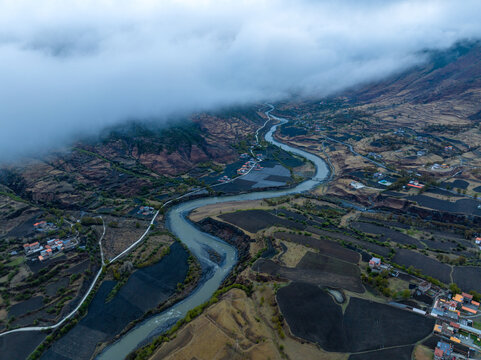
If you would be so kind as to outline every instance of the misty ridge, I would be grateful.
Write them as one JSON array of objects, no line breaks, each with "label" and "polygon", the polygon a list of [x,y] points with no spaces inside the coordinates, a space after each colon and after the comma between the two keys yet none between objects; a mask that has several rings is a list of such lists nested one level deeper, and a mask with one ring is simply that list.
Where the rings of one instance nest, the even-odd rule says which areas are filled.
[{"label": "misty ridge", "polygon": [[0,62],[1,66],[0,99],[0,161],[41,154],[68,146],[80,139],[98,137],[134,119],[147,119],[157,133],[172,119],[184,119],[195,113],[288,99],[293,96],[321,98],[355,86],[378,80],[426,61],[433,50],[444,50],[463,40],[477,40],[481,35],[479,16],[481,5],[478,1],[464,1],[461,7],[450,1],[349,1],[239,1],[164,1],[159,4],[152,1],[125,2],[83,1],[62,2],[57,0],[39,2],[22,0],[0,4]]}]

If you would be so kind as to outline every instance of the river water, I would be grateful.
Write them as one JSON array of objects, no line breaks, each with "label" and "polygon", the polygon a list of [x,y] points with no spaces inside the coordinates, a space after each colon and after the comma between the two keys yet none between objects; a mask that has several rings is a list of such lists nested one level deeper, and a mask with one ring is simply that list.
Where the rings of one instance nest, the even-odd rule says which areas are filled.
[{"label": "river water", "polygon": [[[209,300],[213,293],[218,289],[222,282],[237,262],[237,252],[235,248],[220,239],[199,230],[187,219],[187,215],[196,208],[212,204],[236,201],[255,200],[278,197],[307,191],[312,189],[327,179],[329,175],[329,168],[323,159],[312,154],[279,142],[272,137],[279,125],[287,122],[287,120],[269,115],[273,108],[265,113],[281,123],[272,126],[265,136],[266,141],[285,150],[303,157],[311,161],[315,165],[316,171],[314,178],[305,181],[290,189],[254,192],[240,195],[203,198],[182,203],[170,209],[166,216],[166,223],[171,232],[177,236],[200,262],[204,273],[203,279],[194,292],[185,299],[165,311],[146,320],[124,335],[116,342],[105,349],[97,358],[104,360],[116,360],[125,358],[130,352],[134,350],[144,341],[167,330],[187,314],[189,310]],[[208,247],[214,250],[224,259],[219,266],[210,260],[207,251]]]}]

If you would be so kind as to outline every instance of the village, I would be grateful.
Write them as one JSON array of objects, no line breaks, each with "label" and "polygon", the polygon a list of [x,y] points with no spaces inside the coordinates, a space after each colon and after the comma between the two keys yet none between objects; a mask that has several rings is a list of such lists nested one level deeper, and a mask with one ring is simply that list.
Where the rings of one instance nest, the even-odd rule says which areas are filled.
[{"label": "village", "polygon": [[47,240],[45,244],[41,245],[38,241],[28,244],[28,243],[23,245],[24,250],[25,254],[29,260],[36,261],[36,260],[43,261],[63,251],[67,251],[75,248],[78,243],[75,238],[70,238],[63,240],[57,239],[53,239]]},{"label": "village", "polygon": [[[433,333],[440,338],[434,350],[434,360],[470,359],[473,354],[481,352],[481,322],[476,321],[478,315],[480,315],[480,302],[474,300],[473,295],[468,293],[448,290],[443,289],[427,281],[420,279],[420,282],[414,291],[419,295],[427,295],[435,300],[433,305],[426,310],[411,306],[402,303],[390,302],[391,305],[429,317],[435,318],[436,322],[434,326]],[[390,276],[397,277],[401,273],[388,264],[383,264],[380,258],[372,257],[369,263],[370,270],[374,272],[388,271]]]},{"label": "village", "polygon": [[[254,170],[258,171],[262,169],[262,166],[260,166],[259,162],[263,161],[264,159],[262,154],[256,154],[256,158],[255,159],[252,157],[243,164],[242,167],[237,170],[237,174],[239,175],[243,175],[249,172],[249,171]],[[249,157],[248,153],[244,153],[240,155],[240,159],[245,159]]]}]

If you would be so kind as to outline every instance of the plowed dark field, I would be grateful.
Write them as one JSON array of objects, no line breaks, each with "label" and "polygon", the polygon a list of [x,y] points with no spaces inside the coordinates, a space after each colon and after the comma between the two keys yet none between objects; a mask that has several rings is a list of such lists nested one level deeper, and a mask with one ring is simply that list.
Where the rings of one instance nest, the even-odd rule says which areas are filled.
[{"label": "plowed dark field", "polygon": [[393,259],[394,262],[398,264],[403,265],[407,267],[412,266],[417,269],[421,270],[424,275],[431,276],[447,284],[451,283],[451,279],[450,274],[451,270],[450,266],[449,266],[429,257],[413,251],[404,249],[399,249]]},{"label": "plowed dark field", "polygon": [[356,298],[351,298],[348,307],[343,315],[341,307],[335,303],[331,296],[317,286],[305,283],[292,283],[278,291],[277,298],[281,311],[294,335],[312,342],[318,343],[324,350],[339,352],[356,352],[381,349],[388,347],[413,344],[430,334],[433,328],[434,320],[420,315],[390,306]]},{"label": "plowed dark field", "polygon": [[416,239],[400,232],[393,230],[389,228],[370,223],[359,222],[355,222],[350,225],[354,228],[363,232],[373,234],[377,234],[381,235],[380,241],[392,241],[397,243],[404,244],[414,245],[419,248],[426,248],[423,244]]},{"label": "plowed dark field", "polygon": [[279,265],[271,260],[259,259],[252,267],[254,271],[265,273],[293,281],[297,281],[336,288],[341,288],[360,293],[365,292],[360,280],[360,273],[358,267],[350,263],[316,253],[308,252],[301,260],[295,269]]},{"label": "plowed dark field", "polygon": [[453,275],[453,281],[464,291],[468,292],[474,290],[481,293],[481,267],[463,266],[458,266],[454,268]]},{"label": "plowed dark field", "polygon": [[380,350],[366,353],[358,354],[351,355],[347,360],[411,360],[411,356],[414,348],[414,346],[408,346],[390,349]]}]

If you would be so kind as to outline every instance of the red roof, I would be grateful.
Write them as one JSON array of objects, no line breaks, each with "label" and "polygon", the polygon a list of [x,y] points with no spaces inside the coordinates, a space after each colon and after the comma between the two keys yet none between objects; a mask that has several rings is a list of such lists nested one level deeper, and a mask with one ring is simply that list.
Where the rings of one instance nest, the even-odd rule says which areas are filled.
[{"label": "red roof", "polygon": [[463,306],[462,305],[462,310],[475,314],[477,313],[477,311],[473,309]]},{"label": "red roof", "polygon": [[411,187],[418,188],[420,189],[424,187],[423,185],[419,185],[409,184],[410,183],[406,184]]},{"label": "red roof", "polygon": [[437,348],[436,347],[434,354],[436,356],[441,357],[445,354],[444,353],[441,349]]},{"label": "red roof", "polygon": [[473,295],[463,292],[462,295],[463,297],[468,299],[471,300],[473,299]]},{"label": "red roof", "polygon": [[460,327],[460,325],[459,324],[454,322],[450,322],[450,325],[455,328],[459,329]]}]

